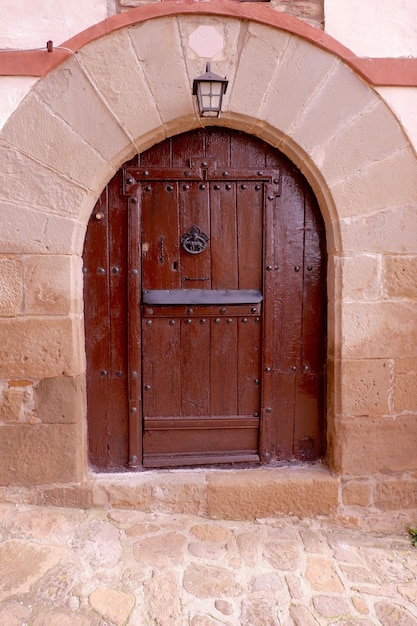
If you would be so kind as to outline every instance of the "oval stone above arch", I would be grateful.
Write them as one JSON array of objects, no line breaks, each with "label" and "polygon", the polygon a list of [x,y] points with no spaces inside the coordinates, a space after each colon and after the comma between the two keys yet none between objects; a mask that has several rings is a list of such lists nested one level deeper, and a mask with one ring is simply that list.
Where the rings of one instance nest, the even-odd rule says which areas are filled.
[{"label": "oval stone above arch", "polygon": [[[215,28],[223,45],[210,59],[215,72],[227,76],[229,83],[221,116],[214,123],[257,136],[283,152],[304,173],[319,202],[327,230],[329,314],[329,367],[331,386],[328,418],[330,438],[329,461],[337,471],[349,474],[415,469],[416,459],[407,442],[412,441],[408,399],[396,404],[391,401],[406,359],[413,358],[417,334],[415,293],[403,282],[397,268],[416,258],[417,166],[415,155],[401,126],[380,97],[333,48],[319,45],[298,33],[251,18],[244,6],[216,8],[216,15],[199,2],[186,14],[177,3],[170,5],[171,15],[157,14],[163,9],[144,7],[145,21],[140,8],[119,19],[111,32],[105,26],[35,85],[1,131],[0,212],[1,217],[0,254],[14,261],[13,270],[3,275],[4,290],[12,295],[3,306],[0,331],[7,339],[0,374],[5,386],[10,379],[29,380],[31,392],[21,392],[17,414],[23,422],[19,428],[6,426],[17,442],[4,457],[6,482],[65,482],[82,480],[86,466],[84,397],[78,386],[65,388],[69,407],[64,422],[39,397],[39,381],[49,379],[48,389],[85,375],[82,315],[81,257],[86,225],[95,202],[109,180],[126,160],[168,137],[197,128],[202,124],[191,92],[193,79],[204,71],[206,59],[197,53],[192,34],[203,27]],[[378,450],[360,457],[355,432],[363,415],[373,418],[362,425],[368,444],[378,431]],[[15,474],[6,468],[16,466],[9,455],[23,456],[28,444],[34,451],[31,466],[23,464]],[[393,437],[393,420],[383,421],[387,415],[402,421],[402,441]],[[55,452],[47,468],[41,465],[48,442],[53,440]],[[35,402],[41,402],[35,423],[27,427]],[[18,272],[22,277],[22,290],[9,287]]]}]

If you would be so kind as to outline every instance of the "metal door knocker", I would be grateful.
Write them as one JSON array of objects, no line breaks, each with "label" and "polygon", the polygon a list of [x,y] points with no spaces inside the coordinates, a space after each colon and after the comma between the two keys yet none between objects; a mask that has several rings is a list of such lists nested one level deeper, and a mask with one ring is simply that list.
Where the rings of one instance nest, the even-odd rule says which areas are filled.
[{"label": "metal door knocker", "polygon": [[196,226],[192,225],[187,232],[182,235],[180,240],[185,251],[191,254],[199,254],[203,252],[206,247],[209,240],[209,237],[204,233]]}]

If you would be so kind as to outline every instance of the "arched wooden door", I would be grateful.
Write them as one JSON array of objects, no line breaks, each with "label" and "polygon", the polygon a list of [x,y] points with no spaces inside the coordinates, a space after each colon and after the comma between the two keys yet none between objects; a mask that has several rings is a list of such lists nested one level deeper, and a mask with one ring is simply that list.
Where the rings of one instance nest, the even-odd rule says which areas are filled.
[{"label": "arched wooden door", "polygon": [[318,459],[324,452],[324,408],[326,281],[325,235],[319,208],[304,178],[284,156],[263,142],[239,132],[213,128],[199,130],[169,139],[133,159],[118,172],[101,195],[89,222],[84,251],[84,281],[89,449],[91,465],[102,470],[156,467]]}]

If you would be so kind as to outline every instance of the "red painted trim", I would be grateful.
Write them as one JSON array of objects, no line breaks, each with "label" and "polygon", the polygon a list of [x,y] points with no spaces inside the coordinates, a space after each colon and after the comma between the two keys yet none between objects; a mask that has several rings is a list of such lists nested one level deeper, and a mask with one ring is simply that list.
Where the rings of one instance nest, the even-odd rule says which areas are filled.
[{"label": "red painted trim", "polygon": [[[191,0],[165,0],[159,3],[153,3],[110,17],[78,34],[61,45],[75,52],[91,42],[120,29],[160,17],[189,14],[200,15],[213,15],[247,20],[271,26],[301,37],[314,44],[338,56],[371,85],[417,86],[417,58],[385,58],[381,59],[359,58],[350,50],[322,31],[289,14],[274,11],[268,6],[256,3],[249,3],[226,0],[213,0],[202,2]],[[72,53],[57,49],[50,53],[45,51],[0,51],[0,76],[45,76]]]},{"label": "red painted trim", "polygon": [[357,58],[357,67],[356,71],[360,74],[371,84],[375,86],[398,86],[413,87],[417,86],[417,58]]},{"label": "red painted trim", "polygon": [[71,53],[55,49],[52,53],[48,53],[45,45],[45,50],[26,51],[24,50],[0,50],[0,76],[30,76],[39,77],[46,74],[57,66],[71,54]]}]

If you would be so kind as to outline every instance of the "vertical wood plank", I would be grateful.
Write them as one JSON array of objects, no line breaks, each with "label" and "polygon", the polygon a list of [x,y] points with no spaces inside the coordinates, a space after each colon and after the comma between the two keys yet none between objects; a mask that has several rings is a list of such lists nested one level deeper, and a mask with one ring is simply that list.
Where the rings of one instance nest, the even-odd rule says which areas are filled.
[{"label": "vertical wood plank", "polygon": [[128,234],[128,199],[122,196],[121,192],[122,186],[122,172],[120,171],[108,186],[109,192],[109,211],[110,215],[109,226],[109,283],[110,287],[109,296],[109,311],[112,340],[110,377],[115,377],[117,371],[119,376],[126,377],[127,361],[127,321],[128,317],[127,282],[128,270],[127,266]]},{"label": "vertical wood plank", "polygon": [[264,144],[265,154],[265,167],[269,169],[280,170],[281,168],[288,169],[289,163],[285,156],[279,152],[274,148],[268,144]]},{"label": "vertical wood plank", "polygon": [[212,318],[211,323],[211,344],[210,367],[210,381],[211,413],[213,416],[220,415],[236,415],[238,410],[237,393],[237,318],[230,318],[223,317],[219,318]]},{"label": "vertical wood plank", "polygon": [[179,416],[181,411],[181,365],[180,342],[180,319],[156,318],[154,319],[143,319],[142,326],[143,356],[143,399],[145,422],[146,429],[146,417]]},{"label": "vertical wood plank", "polygon": [[[89,460],[92,465],[99,469],[105,469],[108,463],[107,437],[108,403],[108,373],[110,369],[110,319],[109,315],[108,232],[109,221],[108,204],[108,191],[106,187],[94,208],[88,225],[84,247],[83,259],[84,267],[84,301],[89,304],[85,308],[84,315],[87,363],[87,388],[88,438]],[[97,219],[95,215],[99,215],[102,219]]]},{"label": "vertical wood plank", "polygon": [[274,404],[274,388],[276,365],[275,344],[274,339],[276,332],[276,324],[278,320],[276,308],[277,304],[277,271],[265,271],[267,266],[275,267],[276,261],[276,229],[275,225],[276,219],[276,199],[272,185],[264,185],[264,208],[263,231],[264,248],[263,257],[263,287],[262,360],[261,395],[262,407],[260,429],[260,455],[262,462],[269,463],[277,457],[276,448],[278,433],[278,425],[280,416],[279,409]]},{"label": "vertical wood plank", "polygon": [[207,183],[196,182],[191,181],[189,182],[179,182],[179,189],[180,237],[186,233],[193,225],[198,227],[201,231],[209,237],[206,249],[202,252],[198,254],[192,254],[184,250],[183,246],[180,243],[179,254],[180,263],[179,272],[181,279],[181,287],[184,289],[211,289],[211,233],[210,224],[209,191]]},{"label": "vertical wood plank", "polygon": [[[285,172],[283,175],[282,194],[279,201],[277,217],[280,223],[279,232],[283,238],[276,244],[279,249],[278,264],[279,268],[278,273],[281,279],[279,283],[281,307],[279,331],[281,348],[278,368],[281,373],[291,377],[294,385],[296,373],[300,366],[302,330],[303,279],[304,245],[304,192],[298,181]],[[293,434],[293,422],[291,428],[291,437]]]},{"label": "vertical wood plank", "polygon": [[[211,234],[211,249],[212,289],[238,289],[237,228],[236,199],[236,183],[232,182],[222,183],[210,183]],[[220,189],[213,189],[217,185]]]},{"label": "vertical wood plank", "polygon": [[[109,219],[108,210],[108,196],[106,188],[96,205],[90,218],[85,241],[83,257],[84,271],[84,300],[89,304],[85,308],[84,315],[86,330],[87,371],[89,376],[99,376],[102,369],[108,370],[110,366],[110,330],[109,307],[109,272],[108,223]],[[96,219],[96,214],[102,216],[100,220]]]},{"label": "vertical wood plank", "polygon": [[[305,209],[305,241],[304,254],[303,329],[302,356],[303,364],[308,365],[311,371],[319,371],[323,369],[323,365],[325,350],[324,332],[326,321],[326,298],[326,257],[324,224],[316,202],[311,193],[306,190]],[[314,341],[310,339],[320,337]]]},{"label": "vertical wood plank", "polygon": [[108,377],[108,425],[107,430],[109,467],[122,467],[126,465],[128,458],[128,422],[129,418],[127,385],[128,367],[128,324],[127,273],[128,225],[127,199],[121,194],[122,186],[122,171],[119,171],[108,186],[109,218],[109,308],[111,339],[111,364]]},{"label": "vertical wood plank", "polygon": [[108,416],[107,425],[107,448],[108,452],[107,469],[119,469],[127,466],[128,458],[128,400],[127,378],[123,376],[119,378],[115,376],[108,379],[107,412]]},{"label": "vertical wood plank", "polygon": [[96,376],[92,377],[91,373],[87,375],[87,401],[88,423],[88,455],[89,461],[92,467],[99,470],[103,470],[107,468],[109,462],[107,444],[107,423],[108,401],[108,380]]},{"label": "vertical wood plank", "polygon": [[238,329],[238,339],[237,343],[238,351],[238,414],[243,415],[259,416],[261,408],[260,404],[261,392],[261,337],[262,325],[259,317],[259,321],[253,317],[247,318],[236,318]]},{"label": "vertical wood plank", "polygon": [[277,328],[279,347],[277,364],[281,372],[290,372],[294,366],[298,368],[300,360],[303,283],[304,239],[304,194],[303,189],[295,179],[287,173],[283,173],[282,193],[277,202],[277,210],[275,223],[276,235],[276,254],[278,270],[277,294],[280,306]]},{"label": "vertical wood plank", "polygon": [[129,347],[128,391],[129,395],[129,463],[131,467],[141,466],[142,460],[142,420],[141,355],[142,350],[141,341],[141,257],[140,253],[141,235],[140,217],[141,213],[141,188],[137,188],[136,203],[130,201],[129,205],[128,244],[128,301],[129,315],[128,319]]},{"label": "vertical wood plank", "polygon": [[192,319],[181,319],[181,379],[182,383],[181,392],[181,415],[185,416],[208,417],[210,413],[209,409],[210,403],[210,319],[193,317]]},{"label": "vertical wood plank", "polygon": [[139,155],[139,162],[141,166],[146,167],[156,166],[159,167],[163,166],[168,167],[171,165],[171,149],[172,143],[170,139],[155,145],[149,149]]},{"label": "vertical wood plank", "polygon": [[[265,440],[269,449],[269,458],[278,460],[292,458],[294,451],[293,445],[295,412],[296,374],[300,364],[303,277],[304,213],[304,197],[302,188],[292,175],[284,170],[281,195],[277,197],[272,229],[274,234],[273,254],[267,254],[270,262],[266,261],[266,265],[278,266],[278,270],[266,271],[264,277],[268,292],[265,297],[267,327],[271,322],[269,317],[272,312],[272,334],[266,327],[264,335],[264,344],[272,346],[271,361],[271,375],[265,374],[264,379],[271,390],[271,413],[263,416],[267,435]],[[270,235],[267,224],[263,236],[267,239]],[[271,206],[267,199],[266,206]],[[269,248],[270,244],[264,243]]]},{"label": "vertical wood plank", "polygon": [[180,275],[174,264],[179,262],[179,238],[178,207],[178,183],[168,182],[170,183],[150,181],[149,184],[143,184],[142,195],[142,286],[143,290],[162,289],[173,289],[180,288]]},{"label": "vertical wood plank", "polygon": [[305,202],[305,229],[303,301],[302,338],[302,348],[300,369],[297,376],[296,413],[294,436],[295,453],[298,458],[309,460],[319,457],[324,452],[324,372],[326,352],[325,329],[326,314],[325,310],[326,260],[326,255],[324,247],[324,228],[318,208],[311,194],[307,190]]},{"label": "vertical wood plank", "polygon": [[225,168],[230,166],[230,134],[228,130],[216,128],[217,129],[207,129],[205,132],[205,155],[207,159],[212,159],[217,165],[217,167],[224,166]]},{"label": "vertical wood plank", "polygon": [[247,135],[244,133],[236,133],[231,135],[230,142],[231,161],[236,168],[264,169],[265,165],[265,144],[260,140],[252,137],[250,142],[247,141]]},{"label": "vertical wood plank", "polygon": [[190,133],[183,134],[172,137],[172,166],[174,167],[183,168],[188,167],[188,162],[191,157],[193,167],[201,165],[200,164],[196,157],[202,157],[204,153],[205,134],[203,130],[197,130]]},{"label": "vertical wood plank", "polygon": [[263,210],[263,184],[251,182],[237,182],[237,219],[238,289],[262,289],[262,262],[263,220],[262,216]]}]

